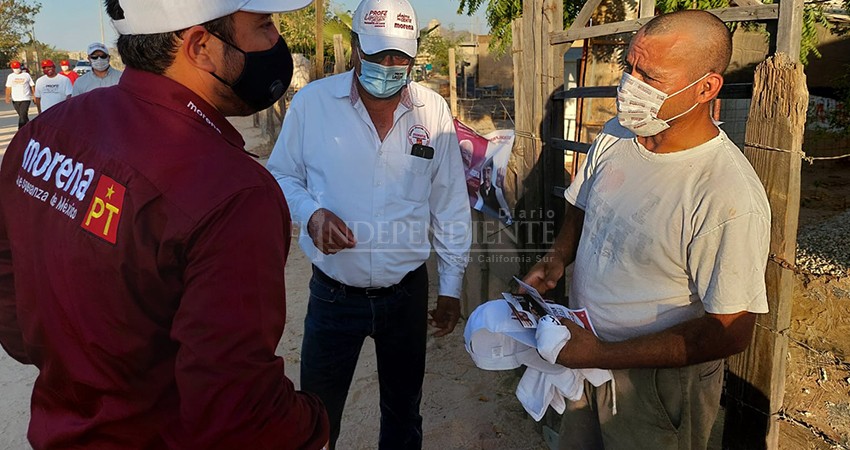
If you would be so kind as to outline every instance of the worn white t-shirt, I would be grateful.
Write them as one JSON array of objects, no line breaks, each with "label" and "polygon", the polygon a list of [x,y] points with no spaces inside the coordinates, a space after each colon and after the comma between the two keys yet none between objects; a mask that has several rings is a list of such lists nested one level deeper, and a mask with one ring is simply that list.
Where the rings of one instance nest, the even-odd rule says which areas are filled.
[{"label": "worn white t-shirt", "polygon": [[32,101],[32,89],[34,83],[29,73],[22,72],[18,74],[12,73],[8,75],[5,86],[11,90],[11,101]]},{"label": "worn white t-shirt", "polygon": [[604,340],[618,341],[657,332],[708,313],[729,314],[745,311],[762,314],[768,311],[764,278],[769,246],[770,214],[768,201],[762,185],[746,158],[721,130],[715,138],[694,148],[669,154],[652,153],[638,143],[634,136],[614,119],[607,124],[590,149],[586,161],[565,194],[566,199],[586,213],[577,255],[570,297],[572,306],[587,308],[599,334]]},{"label": "worn white t-shirt", "polygon": [[41,113],[47,110],[51,107],[67,99],[72,93],[72,84],[69,78],[57,74],[52,78],[45,76],[39,77],[35,86],[35,97],[40,98],[41,106]]}]

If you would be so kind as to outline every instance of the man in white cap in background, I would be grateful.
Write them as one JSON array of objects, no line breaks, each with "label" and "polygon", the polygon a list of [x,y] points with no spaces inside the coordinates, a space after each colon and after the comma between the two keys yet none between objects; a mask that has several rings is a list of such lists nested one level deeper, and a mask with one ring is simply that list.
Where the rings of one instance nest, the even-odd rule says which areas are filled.
[{"label": "man in white cap in background", "polygon": [[318,394],[327,408],[331,425],[331,448],[336,444],[344,405],[363,342],[368,335],[375,341],[381,397],[380,449],[419,449],[422,444],[422,418],[419,412],[425,364],[429,298],[427,269],[423,266],[430,253],[429,228],[438,260],[439,290],[435,308],[430,313],[438,337],[452,332],[460,315],[459,297],[470,244],[470,211],[460,151],[449,108],[440,95],[409,80],[418,46],[419,28],[415,12],[407,0],[364,0],[358,6],[353,17],[352,71],[308,84],[294,97],[268,165],[292,207],[294,220],[301,225],[300,244],[314,265],[302,348],[301,389]]},{"label": "man in white cap in background", "polygon": [[77,96],[98,88],[107,87],[117,85],[122,75],[122,71],[111,67],[109,50],[103,43],[95,42],[88,46],[87,52],[88,58],[91,64],[92,70],[81,76],[73,84],[73,96]]},{"label": "man in white cap in background", "polygon": [[275,351],[286,323],[284,267],[290,243],[290,216],[281,190],[269,173],[244,152],[244,140],[224,117],[251,114],[268,107],[283,95],[292,77],[292,59],[270,13],[305,7],[310,0],[106,0],[106,9],[120,35],[116,44],[128,68],[117,86],[99,89],[54,106],[48,114],[24,127],[10,143],[0,170],[0,344],[14,359],[40,368],[33,390],[28,438],[33,448],[319,449],[328,442],[328,419],[317,396],[296,391]]}]

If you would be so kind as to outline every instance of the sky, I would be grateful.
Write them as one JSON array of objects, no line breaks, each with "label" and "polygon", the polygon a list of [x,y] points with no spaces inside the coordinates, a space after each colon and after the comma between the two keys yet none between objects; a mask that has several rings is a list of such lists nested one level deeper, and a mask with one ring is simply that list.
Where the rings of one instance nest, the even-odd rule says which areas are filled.
[{"label": "sky", "polygon": [[[41,11],[35,18],[34,30],[36,39],[62,50],[75,51],[84,51],[90,42],[101,41],[101,22],[102,0],[39,0],[42,5]],[[417,12],[420,26],[425,27],[431,19],[437,18],[445,28],[453,24],[455,30],[470,30],[482,35],[487,30],[484,12],[481,10],[471,17],[456,14],[459,0],[410,0]],[[117,35],[110,25],[107,14],[103,12],[103,25],[104,37],[108,46],[114,46]],[[353,11],[360,0],[331,0],[331,7]]]}]

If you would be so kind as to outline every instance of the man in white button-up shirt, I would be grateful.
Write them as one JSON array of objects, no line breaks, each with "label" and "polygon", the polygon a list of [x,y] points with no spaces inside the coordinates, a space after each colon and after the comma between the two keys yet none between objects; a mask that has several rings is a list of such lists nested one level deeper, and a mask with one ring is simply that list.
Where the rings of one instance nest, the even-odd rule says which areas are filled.
[{"label": "man in white button-up shirt", "polygon": [[429,231],[438,257],[439,292],[436,308],[429,313],[438,337],[451,333],[457,322],[462,281],[470,244],[470,210],[459,147],[448,105],[439,95],[408,80],[417,50],[419,28],[413,8],[406,0],[363,0],[354,14],[352,45],[354,70],[309,84],[293,100],[268,166],[282,187],[295,219],[301,226],[300,244],[315,266],[302,348],[301,375],[302,390],[318,393],[327,408],[331,424],[331,448],[336,444],[345,401],[364,338],[375,339],[381,395],[381,449],[421,448],[422,439],[419,409],[424,371],[427,327],[428,277],[424,264],[430,253]]}]

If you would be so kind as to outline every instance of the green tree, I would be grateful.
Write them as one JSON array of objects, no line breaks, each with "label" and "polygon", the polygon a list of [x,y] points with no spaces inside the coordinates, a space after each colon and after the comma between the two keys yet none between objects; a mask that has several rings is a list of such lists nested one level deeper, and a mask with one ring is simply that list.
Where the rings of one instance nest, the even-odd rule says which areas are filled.
[{"label": "green tree", "polygon": [[[311,59],[315,54],[316,42],[315,34],[316,26],[316,6],[312,4],[306,8],[290,13],[280,14],[280,29],[292,53],[301,53]],[[346,59],[350,58],[350,38],[352,19],[352,13],[348,11],[330,11],[330,0],[324,0],[325,6],[325,13],[323,29],[323,42],[325,61],[334,61],[333,37],[336,33],[342,35],[344,46],[346,50]]]},{"label": "green tree", "polygon": [[[458,13],[471,15],[478,11],[486,2],[486,16],[493,37],[491,41],[491,50],[497,53],[504,53],[511,47],[511,31],[510,22],[522,15],[522,0],[459,0]],[[805,4],[800,58],[802,62],[807,63],[809,55],[820,56],[816,48],[818,43],[815,25],[820,24],[835,32],[840,32],[829,24],[825,17],[822,2]],[[662,13],[691,8],[706,9],[730,7],[730,0],[656,0],[656,10]],[[565,28],[570,25],[584,4],[585,0],[564,0],[564,24]],[[843,5],[846,11],[850,11],[850,0],[844,0]],[[768,0],[764,3],[772,3]]]},{"label": "green tree", "polygon": [[449,32],[446,36],[439,33],[432,32],[422,36],[419,52],[430,55],[430,61],[433,67],[433,71],[444,75],[448,75],[449,50],[453,48],[457,50],[459,44],[462,40],[461,36],[451,37],[454,33]]},{"label": "green tree", "polygon": [[36,40],[34,44],[31,43],[26,45],[26,49],[31,51],[33,49],[37,51],[38,55],[41,60],[48,59],[52,60],[57,66],[58,71],[60,61],[64,59],[69,59],[69,55],[67,51],[59,49],[48,44],[46,44]]},{"label": "green tree", "polygon": [[[511,46],[512,42],[512,38],[511,21],[522,16],[522,0],[487,0],[486,9],[486,17],[490,30],[491,37],[490,46],[491,51],[498,55],[507,53]],[[460,4],[458,9],[458,13],[472,15],[485,3],[485,0],[460,0]],[[565,0],[565,11],[568,4],[576,3],[576,0]],[[572,17],[579,12],[577,10]]]},{"label": "green tree", "polygon": [[14,58],[20,49],[24,42],[32,42],[31,28],[34,22],[33,18],[40,10],[41,4],[37,2],[30,2],[27,0],[0,0],[0,63],[2,67],[6,67],[9,61]]}]

